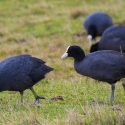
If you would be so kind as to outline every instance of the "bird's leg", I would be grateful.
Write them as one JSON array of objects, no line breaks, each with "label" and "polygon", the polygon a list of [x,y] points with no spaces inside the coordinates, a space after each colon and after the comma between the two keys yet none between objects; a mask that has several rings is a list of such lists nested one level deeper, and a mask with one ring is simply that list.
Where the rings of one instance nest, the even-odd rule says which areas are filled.
[{"label": "bird's leg", "polygon": [[89,40],[89,46],[93,45],[92,44],[92,40]]},{"label": "bird's leg", "polygon": [[115,84],[111,84],[111,89],[112,89],[110,101],[113,102],[114,100],[114,94],[115,88]]},{"label": "bird's leg", "polygon": [[20,91],[21,101],[22,104],[23,102],[23,91]]},{"label": "bird's leg", "polygon": [[94,43],[96,43],[96,38],[93,39]]},{"label": "bird's leg", "polygon": [[39,104],[39,99],[46,99],[44,97],[40,96],[39,97],[35,91],[34,90],[32,86],[30,89],[32,92],[35,98],[36,99],[34,103],[35,105],[38,104]]},{"label": "bird's leg", "polygon": [[125,91],[125,80],[122,85]]}]

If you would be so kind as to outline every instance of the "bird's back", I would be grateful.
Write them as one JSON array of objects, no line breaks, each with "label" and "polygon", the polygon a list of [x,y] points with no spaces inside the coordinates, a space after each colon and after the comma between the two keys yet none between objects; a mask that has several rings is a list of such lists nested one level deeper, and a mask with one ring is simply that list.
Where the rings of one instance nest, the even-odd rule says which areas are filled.
[{"label": "bird's back", "polygon": [[37,58],[33,57],[29,55],[20,55],[18,56],[10,57],[4,60],[0,63],[0,91],[2,91],[1,89],[5,90],[20,91],[28,88],[32,86],[37,82],[43,78],[44,78],[45,74],[53,70],[53,69],[45,65],[45,62]]},{"label": "bird's back", "polygon": [[93,13],[87,16],[84,22],[84,26],[87,31],[88,31],[90,25],[95,25],[97,29],[97,35],[101,35],[104,31],[104,30],[110,26],[114,25],[113,24],[113,22],[111,18],[108,14],[101,12],[96,12],[94,13]]},{"label": "bird's back", "polygon": [[101,51],[94,52],[86,56],[85,57],[81,62],[75,62],[75,68],[77,72],[81,74],[92,78],[98,80],[107,82],[111,83],[115,81],[119,80],[124,77],[125,77],[125,55],[115,51],[105,50]]},{"label": "bird's back", "polygon": [[124,52],[125,52],[125,26],[112,26],[110,27],[105,30],[99,43],[98,49],[101,50],[113,50],[121,52],[121,51]]}]

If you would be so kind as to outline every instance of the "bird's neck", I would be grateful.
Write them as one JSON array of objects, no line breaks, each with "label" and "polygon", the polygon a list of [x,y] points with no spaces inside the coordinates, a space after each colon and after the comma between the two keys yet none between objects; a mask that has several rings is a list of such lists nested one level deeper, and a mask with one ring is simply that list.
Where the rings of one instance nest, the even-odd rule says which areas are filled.
[{"label": "bird's neck", "polygon": [[88,31],[88,35],[91,35],[93,40],[94,39],[96,38],[97,30],[96,26],[94,25],[90,25]]},{"label": "bird's neck", "polygon": [[83,60],[85,56],[84,52],[82,53],[80,53],[76,55],[73,57],[76,62],[79,62]]}]

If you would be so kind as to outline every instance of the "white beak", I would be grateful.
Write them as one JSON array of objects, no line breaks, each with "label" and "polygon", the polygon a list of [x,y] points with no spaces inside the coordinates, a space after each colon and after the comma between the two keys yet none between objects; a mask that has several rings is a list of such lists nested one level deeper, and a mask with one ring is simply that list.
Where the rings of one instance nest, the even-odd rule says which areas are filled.
[{"label": "white beak", "polygon": [[61,58],[63,59],[67,57],[68,55],[68,53],[66,51],[62,56]]}]

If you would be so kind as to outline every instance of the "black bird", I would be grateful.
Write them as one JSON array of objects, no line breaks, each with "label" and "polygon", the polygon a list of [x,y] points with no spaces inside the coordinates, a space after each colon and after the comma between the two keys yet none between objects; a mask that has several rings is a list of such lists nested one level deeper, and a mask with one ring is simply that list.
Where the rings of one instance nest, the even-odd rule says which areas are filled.
[{"label": "black bird", "polygon": [[31,55],[23,54],[25,55],[13,56],[6,59],[1,62],[0,63],[0,92],[3,91],[7,91],[5,90],[12,91],[19,91],[21,96],[21,102],[23,98],[23,94],[24,90],[29,89],[31,90],[36,100],[35,100],[34,104],[38,104],[39,103],[39,99],[44,99],[44,97],[40,96],[37,95],[33,88],[34,85],[42,79],[46,77],[44,76],[49,72],[53,70],[54,69],[48,66],[44,64],[46,63],[42,60],[31,56]]},{"label": "black bird", "polygon": [[113,25],[113,22],[111,17],[107,14],[103,12],[95,12],[87,16],[83,23],[84,27],[86,30],[88,34],[88,39],[91,46],[91,40],[96,40],[97,35],[98,36],[101,36],[106,28],[107,28]]},{"label": "black bird", "polygon": [[104,32],[101,38],[100,42],[98,42],[92,45],[90,49],[90,52],[94,52],[100,50],[113,50],[125,53],[125,26],[112,26],[108,28],[104,31]]},{"label": "black bird", "polygon": [[111,86],[112,91],[110,100],[111,102],[114,101],[114,95],[115,87],[115,83],[120,80],[120,79],[125,77],[125,54],[120,53],[120,52],[109,50],[104,50],[91,53],[85,56],[85,54],[83,50],[78,46],[69,46],[66,50],[66,51],[62,56],[61,58],[69,57],[73,57],[74,59],[74,67],[77,72],[82,75],[90,77],[96,80],[101,81],[108,82]]}]

